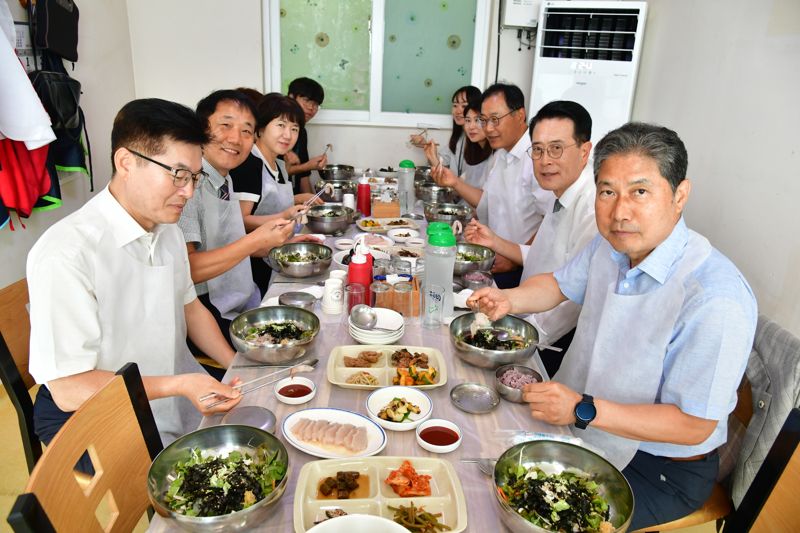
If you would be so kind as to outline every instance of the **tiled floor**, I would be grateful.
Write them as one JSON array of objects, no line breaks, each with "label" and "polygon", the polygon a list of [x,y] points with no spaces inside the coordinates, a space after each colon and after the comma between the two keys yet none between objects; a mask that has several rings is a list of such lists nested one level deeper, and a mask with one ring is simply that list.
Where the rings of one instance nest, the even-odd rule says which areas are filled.
[{"label": "tiled floor", "polygon": [[[2,467],[0,467],[0,532],[10,531],[10,528],[5,520],[17,496],[24,489],[28,476],[16,413],[13,406],[4,391],[0,391],[0,447],[3,451]],[[706,525],[679,530],[675,533],[716,533],[712,522]],[[148,525],[143,519],[134,531],[144,531]]]}]

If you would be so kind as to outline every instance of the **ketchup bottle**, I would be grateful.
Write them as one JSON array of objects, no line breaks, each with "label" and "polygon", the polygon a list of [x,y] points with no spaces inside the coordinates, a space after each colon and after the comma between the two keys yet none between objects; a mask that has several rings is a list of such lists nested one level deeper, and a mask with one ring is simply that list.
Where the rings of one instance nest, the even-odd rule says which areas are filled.
[{"label": "ketchup bottle", "polygon": [[348,284],[356,283],[364,286],[364,302],[347,302],[348,310],[356,303],[363,303],[369,306],[371,301],[370,289],[370,285],[372,281],[373,259],[371,254],[367,251],[360,251],[357,246],[356,252],[352,257],[348,269]]},{"label": "ketchup bottle", "polygon": [[357,189],[357,210],[364,216],[370,216],[371,212],[371,191],[369,183],[363,182],[364,183],[359,182]]}]

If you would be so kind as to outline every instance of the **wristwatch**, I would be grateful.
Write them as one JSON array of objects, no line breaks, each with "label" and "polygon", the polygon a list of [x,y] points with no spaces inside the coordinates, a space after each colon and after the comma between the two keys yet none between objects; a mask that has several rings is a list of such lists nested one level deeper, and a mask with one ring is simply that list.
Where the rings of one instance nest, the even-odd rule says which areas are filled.
[{"label": "wristwatch", "polygon": [[582,400],[576,404],[574,411],[575,419],[576,417],[575,427],[579,429],[584,429],[593,421],[596,416],[596,409],[592,396],[587,394],[583,394]]}]

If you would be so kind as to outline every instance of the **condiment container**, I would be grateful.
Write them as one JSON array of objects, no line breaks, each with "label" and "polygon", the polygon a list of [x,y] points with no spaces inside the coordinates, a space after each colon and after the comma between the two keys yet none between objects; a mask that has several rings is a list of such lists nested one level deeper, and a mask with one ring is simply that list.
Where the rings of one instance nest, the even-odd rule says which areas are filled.
[{"label": "condiment container", "polygon": [[[455,424],[449,421],[442,419],[429,419],[417,427],[416,432],[416,438],[419,445],[426,450],[435,453],[448,453],[457,449],[460,445],[462,441],[462,433],[459,427]],[[437,441],[442,444],[436,444]]]},{"label": "condiment container", "polygon": [[[316,386],[313,381],[307,378],[295,376],[278,381],[275,386],[274,391],[276,398],[281,402],[292,405],[297,405],[305,403],[313,399],[316,393]],[[297,396],[297,391],[305,391],[306,389],[310,391]]]}]

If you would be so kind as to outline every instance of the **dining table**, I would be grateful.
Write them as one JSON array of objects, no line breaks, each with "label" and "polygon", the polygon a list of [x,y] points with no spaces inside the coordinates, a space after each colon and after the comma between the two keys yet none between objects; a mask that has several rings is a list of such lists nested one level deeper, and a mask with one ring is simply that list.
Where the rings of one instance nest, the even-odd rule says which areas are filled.
[{"label": "dining table", "polygon": [[[413,459],[417,457],[436,457],[450,462],[458,476],[465,497],[467,510],[467,532],[505,531],[500,518],[501,509],[497,502],[492,478],[481,471],[477,463],[461,461],[479,458],[497,459],[506,449],[521,441],[549,437],[568,440],[573,437],[568,427],[558,427],[531,418],[528,405],[501,400],[497,407],[485,414],[470,414],[459,409],[451,400],[450,391],[461,383],[479,383],[495,389],[495,371],[470,365],[457,357],[447,323],[430,330],[422,326],[418,317],[406,317],[403,337],[393,346],[424,347],[433,348],[441,352],[447,368],[446,384],[425,391],[433,402],[432,418],[443,419],[453,422],[459,427],[463,436],[460,446],[450,453],[438,454],[427,451],[417,443],[415,431],[386,431],[387,443],[379,455]],[[343,388],[329,382],[326,370],[328,359],[334,349],[340,346],[358,344],[349,334],[346,313],[324,314],[317,300],[314,310],[320,321],[320,331],[312,343],[308,345],[303,359],[315,358],[319,360],[312,372],[299,374],[315,382],[317,391],[313,400],[301,405],[286,405],[276,398],[273,386],[268,386],[243,396],[238,406],[259,406],[267,408],[275,414],[277,422],[274,434],[287,448],[289,459],[288,481],[286,492],[276,504],[270,518],[253,531],[306,531],[293,522],[295,494],[299,472],[306,463],[320,459],[297,449],[287,440],[282,431],[282,421],[291,414],[306,408],[330,407],[367,415],[366,402],[370,391]],[[233,368],[254,363],[239,352],[222,380],[229,383],[236,376],[246,382],[276,370],[267,366],[254,368]],[[303,279],[289,279],[275,274],[261,305],[287,291],[295,291],[314,285]],[[156,533],[181,530],[162,517],[154,515],[148,531]],[[522,363],[537,371],[547,380],[547,375],[537,353]],[[220,424],[223,414],[203,418],[200,428]],[[326,236],[325,243],[333,249],[335,240],[341,237]],[[351,237],[358,231],[352,224],[345,236]],[[419,234],[424,235],[425,225],[422,220]]]}]

